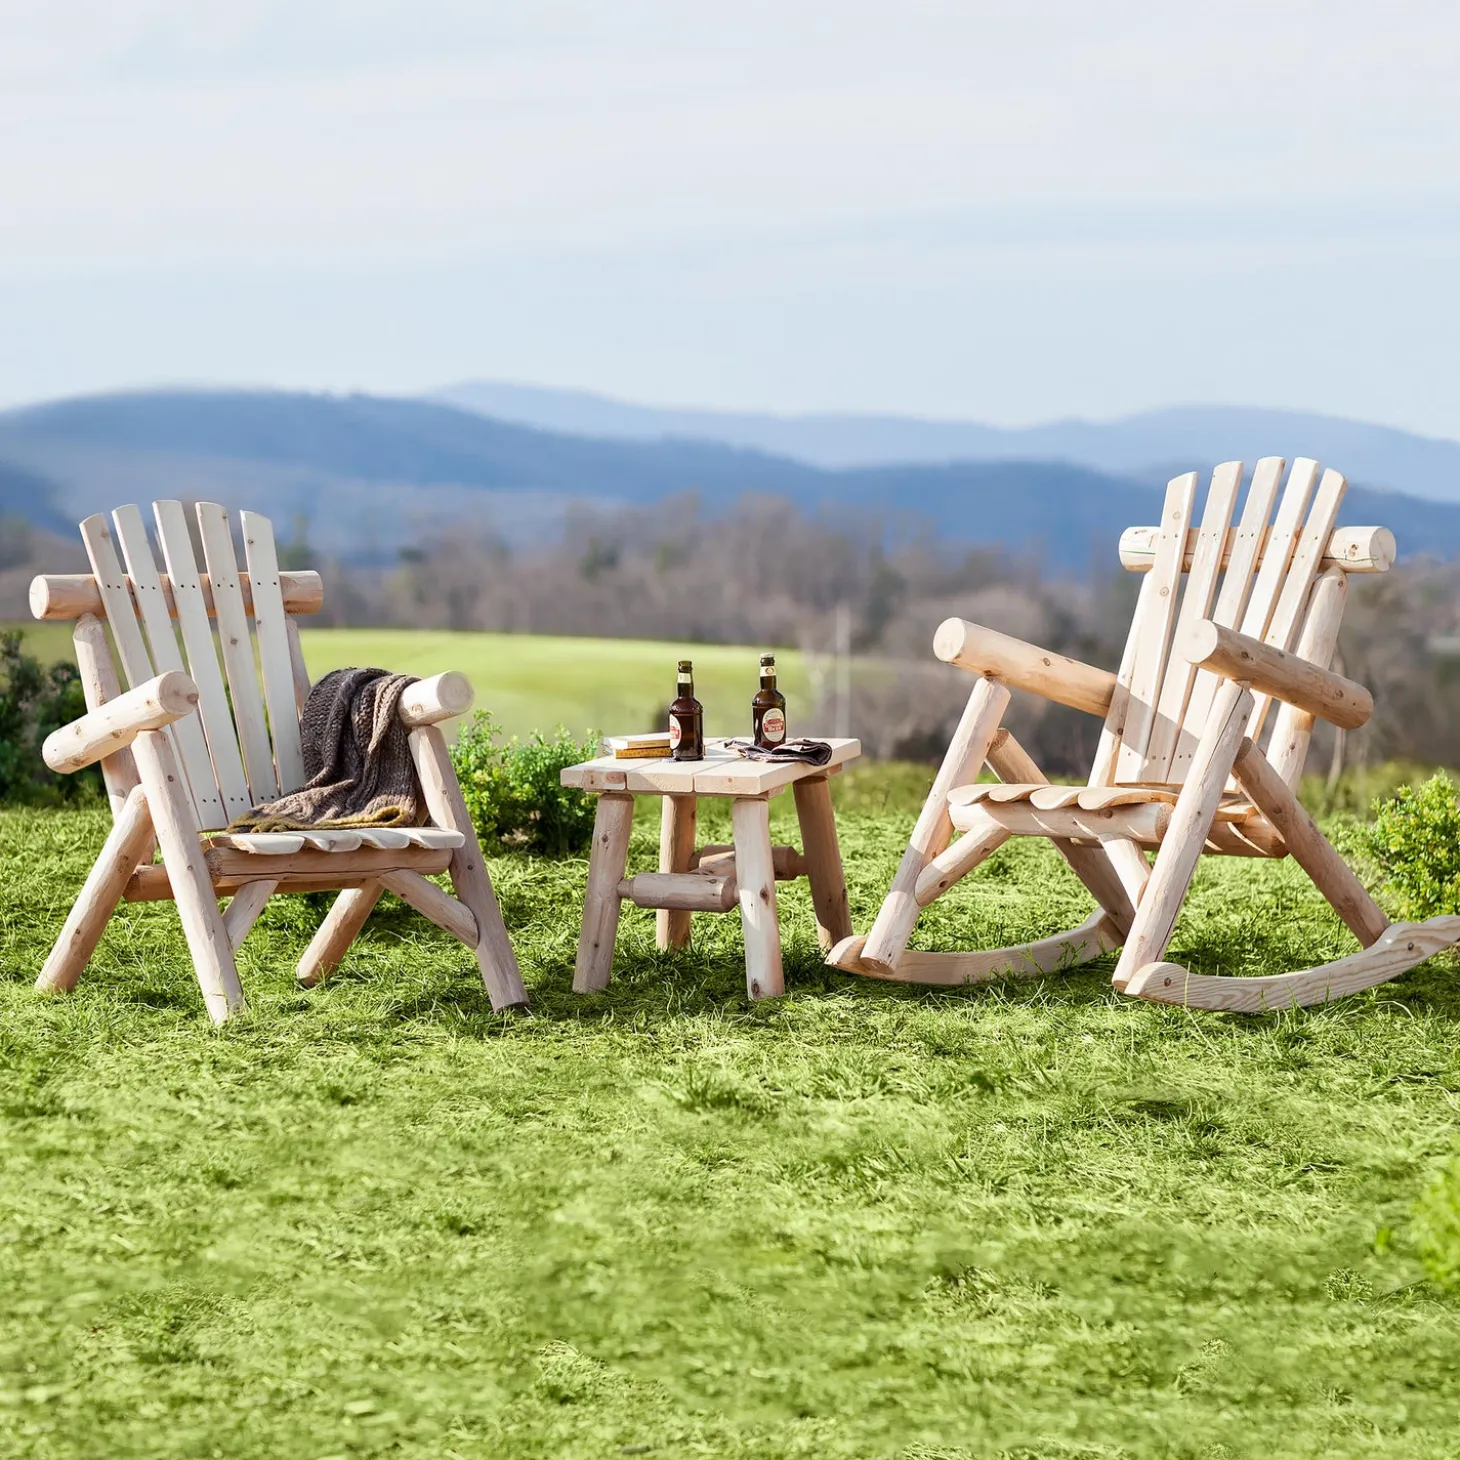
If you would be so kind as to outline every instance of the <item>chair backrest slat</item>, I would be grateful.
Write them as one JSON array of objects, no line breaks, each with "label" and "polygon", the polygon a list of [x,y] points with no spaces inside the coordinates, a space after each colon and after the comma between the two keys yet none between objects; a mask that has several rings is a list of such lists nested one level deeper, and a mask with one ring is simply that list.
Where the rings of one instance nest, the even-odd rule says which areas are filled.
[{"label": "chair backrest slat", "polygon": [[[116,539],[121,546],[141,622],[146,632],[154,674],[186,670],[143,520],[135,504],[118,507],[112,514]],[[216,829],[225,826],[228,820],[218,788],[200,716],[191,713],[175,722],[172,727],[179,760],[186,775],[201,827]]]},{"label": "chair backrest slat", "polygon": [[[1211,618],[1226,627],[1236,627],[1247,605],[1253,573],[1268,532],[1268,524],[1286,463],[1282,458],[1260,458],[1254,470],[1238,526],[1234,534],[1227,567]],[[1183,782],[1220,682],[1218,675],[1203,669],[1194,677],[1180,733],[1165,777],[1169,782]]]},{"label": "chair backrest slat", "polygon": [[251,795],[255,803],[276,798],[278,789],[249,629],[227,515],[219,504],[197,503],[197,516],[213,598],[220,646]]},{"label": "chair backrest slat", "polygon": [[298,712],[296,703],[289,642],[272,525],[266,517],[245,511],[240,514],[251,587],[264,693],[267,705],[280,794],[289,793],[304,784],[304,775]]},{"label": "chair backrest slat", "polygon": [[198,687],[200,713],[222,802],[229,821],[248,810],[252,804],[233,720],[183,504],[173,499],[153,502],[154,517],[188,661],[189,672]]},{"label": "chair backrest slat", "polygon": [[1191,518],[1198,477],[1193,471],[1168,482],[1153,566],[1149,575],[1155,585],[1144,617],[1131,627],[1136,650],[1115,775],[1117,784],[1139,779],[1151,735],[1177,607],[1177,597],[1182,575],[1187,531]]},{"label": "chair backrest slat", "polygon": [[[1299,657],[1324,667],[1329,667],[1336,649],[1348,587],[1348,575],[1334,566],[1321,574],[1314,585],[1303,629],[1295,649]],[[1266,751],[1273,768],[1282,779],[1295,789],[1302,775],[1315,718],[1313,714],[1283,703],[1278,711]]]},{"label": "chair backrest slat", "polygon": [[[1226,462],[1214,469],[1176,624],[1176,633],[1209,615],[1216,594],[1223,552],[1243,473],[1242,462]],[[1149,743],[1138,774],[1143,782],[1164,782],[1168,776],[1196,671],[1186,660],[1174,660],[1168,657]]]},{"label": "chair backrest slat", "polygon": [[[116,550],[111,528],[104,514],[94,514],[80,524],[81,535],[104,606],[124,678],[129,688],[136,688],[156,675],[143,635],[128,580]],[[165,732],[177,754],[176,726],[167,726]],[[202,811],[195,802],[195,808],[201,820]]]}]

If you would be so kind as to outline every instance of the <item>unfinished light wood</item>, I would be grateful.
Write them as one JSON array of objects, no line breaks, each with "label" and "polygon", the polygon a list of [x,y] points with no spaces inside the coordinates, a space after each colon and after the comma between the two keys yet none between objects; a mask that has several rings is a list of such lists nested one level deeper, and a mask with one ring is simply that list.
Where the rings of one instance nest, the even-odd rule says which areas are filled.
[{"label": "unfinished light wood", "polygon": [[1228,683],[1219,690],[1213,708],[1208,736],[1203,740],[1177,803],[1170,816],[1162,847],[1124,947],[1112,981],[1122,989],[1137,969],[1162,957],[1169,943],[1177,917],[1220,803],[1254,702],[1252,692],[1242,684]]},{"label": "unfinished light wood", "polygon": [[211,599],[203,593],[184,508],[180,501],[162,500],[153,503],[154,519],[167,571],[164,584],[170,581],[170,611],[176,616],[182,636],[190,673],[198,687],[200,718],[223,811],[219,825],[225,825],[252,807],[239,747],[238,736],[222,677],[210,614]]},{"label": "unfinished light wood", "polygon": [[1198,478],[1196,473],[1187,473],[1168,482],[1154,564],[1147,581],[1152,593],[1148,613],[1133,632],[1135,658],[1113,779],[1117,782],[1141,781],[1145,756],[1154,726],[1158,696],[1167,659],[1167,649],[1177,609],[1187,528],[1191,518]]},{"label": "unfinished light wood", "polygon": [[1234,771],[1237,781],[1279,832],[1287,848],[1364,947],[1376,942],[1390,924],[1353,872],[1346,865],[1290,789],[1250,738],[1245,738],[1238,749]]},{"label": "unfinished light wood", "polygon": [[1050,700],[1102,717],[1107,713],[1117,680],[1113,674],[959,618],[948,618],[938,627],[934,639],[934,654],[940,659],[959,668],[998,679],[1014,688],[1026,689]]},{"label": "unfinished light wood", "polygon": [[[735,870],[733,845],[713,844],[699,849],[691,854],[689,861],[690,870],[705,875],[731,875]],[[807,874],[806,859],[800,851],[788,845],[773,845],[772,852],[774,869],[777,881],[795,880]]]},{"label": "unfinished light wood", "polygon": [[274,877],[284,875],[358,877],[375,876],[384,871],[405,868],[432,875],[448,870],[454,853],[448,849],[412,848],[380,850],[362,846],[357,851],[322,851],[307,845],[285,855],[267,857],[225,844],[223,839],[213,839],[204,857],[211,876],[222,878]]},{"label": "unfinished light wood", "polygon": [[41,991],[65,992],[73,988],[95,950],[139,860],[151,854],[153,828],[145,794],[139,784],[129,792],[102,849],[72,907],[34,986]]},{"label": "unfinished light wood", "polygon": [[851,936],[838,945],[829,961],[841,969],[879,978],[938,986],[964,986],[1011,978],[1024,978],[1071,971],[1120,945],[1120,933],[1100,909],[1074,930],[1035,941],[989,951],[949,953],[908,950],[893,975],[878,966],[864,963],[860,957],[864,939]]},{"label": "unfinished light wood", "polygon": [[580,936],[576,955],[573,988],[579,994],[605,989],[611,979],[613,954],[621,908],[618,886],[624,875],[633,817],[633,797],[620,793],[605,793],[598,796]]},{"label": "unfinished light wood", "polygon": [[299,788],[305,781],[298,716],[284,606],[272,524],[262,515],[243,510],[240,515],[248,573],[253,587],[253,619],[259,651],[259,661],[279,792],[284,795]]},{"label": "unfinished light wood", "polygon": [[[39,620],[60,621],[74,620],[88,614],[101,618],[106,617],[106,605],[95,573],[87,574],[38,575],[32,579],[29,590],[29,605],[33,617]],[[312,571],[284,572],[279,575],[286,611],[292,615],[309,615],[319,612],[323,605],[323,585],[320,573]],[[201,584],[206,612],[213,613],[212,585],[204,574]],[[173,611],[173,584],[165,574],[162,579],[162,589],[169,611]],[[247,610],[252,611],[252,590],[246,574],[240,582]]]},{"label": "unfinished light wood", "polygon": [[1373,698],[1364,686],[1304,659],[1204,619],[1192,625],[1174,649],[1183,659],[1209,669],[1226,679],[1248,682],[1254,690],[1281,700],[1346,729],[1360,728],[1373,714]]},{"label": "unfinished light wood", "polygon": [[1245,977],[1200,975],[1172,962],[1153,962],[1133,974],[1126,992],[1153,1001],[1226,1012],[1261,1013],[1325,1003],[1387,982],[1460,941],[1460,916],[1438,916],[1425,922],[1393,924],[1367,949],[1316,968],[1276,975]]},{"label": "unfinished light wood", "polygon": [[142,731],[133,744],[134,753],[188,946],[208,1013],[219,1024],[243,1009],[244,1001],[230,941],[222,921],[198,833],[198,827],[172,746],[161,730]]},{"label": "unfinished light wood", "polygon": [[[1175,628],[1176,639],[1210,612],[1217,592],[1221,553],[1242,478],[1243,463],[1236,461],[1220,464],[1213,473],[1197,535],[1197,547],[1187,574]],[[1167,657],[1146,752],[1136,777],[1142,782],[1159,782],[1167,778],[1180,734],[1196,669],[1190,662]]]},{"label": "unfinished light wood", "polygon": [[338,968],[349,948],[361,932],[384,890],[379,880],[370,880],[359,886],[340,891],[296,968],[296,980],[302,988],[314,988]]},{"label": "unfinished light wood", "polygon": [[223,914],[223,923],[235,955],[278,886],[278,882],[262,880],[245,884],[233,896]]},{"label": "unfinished light wood", "polygon": [[719,876],[685,872],[681,873],[642,873],[619,880],[617,888],[618,898],[633,902],[636,906],[660,911],[701,912],[726,912],[737,904],[737,876],[733,873]]},{"label": "unfinished light wood", "polygon": [[793,783],[793,792],[802,842],[805,870],[810,887],[820,946],[825,953],[853,932],[849,907],[849,898],[836,829],[829,783],[826,777],[810,777]]},{"label": "unfinished light wood", "polygon": [[[707,739],[704,759],[692,763],[653,758],[622,760],[606,755],[564,769],[560,774],[561,784],[591,793],[674,794],[733,797],[771,795],[808,773],[804,763],[750,761],[726,749],[723,739]],[[831,758],[827,766],[813,769],[818,773],[831,775],[860,754],[860,741],[847,737],[821,737],[830,748]]]},{"label": "unfinished light wood", "polygon": [[862,962],[894,972],[921,911],[915,891],[922,870],[948,846],[953,830],[947,803],[948,794],[955,786],[977,780],[1010,699],[1009,688],[996,680],[984,677],[975,685],[930,790],[887,895],[868,935],[860,956]]},{"label": "unfinished light wood", "polygon": [[[1314,587],[1306,622],[1295,649],[1296,655],[1301,659],[1324,668],[1331,664],[1336,648],[1348,591],[1348,577],[1335,567],[1324,572]],[[1310,712],[1285,703],[1276,717],[1266,753],[1276,773],[1287,785],[1296,787],[1302,775],[1316,717]]]},{"label": "unfinished light wood", "polygon": [[471,948],[478,943],[479,931],[475,917],[468,908],[417,872],[406,870],[382,873],[379,879],[382,886],[400,897],[429,920]]},{"label": "unfinished light wood", "polygon": [[747,993],[751,999],[780,996],[784,989],[776,884],[769,831],[769,806],[764,799],[735,799],[731,810],[738,883],[738,896],[745,947]]},{"label": "unfinished light wood", "polygon": [[195,509],[213,593],[220,647],[250,794],[255,803],[276,799],[279,791],[254,657],[254,649],[240,586],[228,516],[219,504],[199,502]]},{"label": "unfinished light wood", "polygon": [[197,690],[190,677],[179,671],[169,671],[139,685],[53,732],[44,742],[41,755],[50,769],[58,773],[71,773],[92,764],[127,746],[143,731],[159,730],[190,714],[197,704]]},{"label": "unfinished light wood", "polygon": [[298,714],[302,718],[312,687],[305,662],[297,619],[292,614],[287,618],[286,626],[295,703]]},{"label": "unfinished light wood", "polygon": [[[662,874],[688,873],[693,864],[697,826],[697,798],[692,795],[667,795],[662,798],[658,870]],[[690,941],[692,925],[691,910],[656,904],[656,946],[661,949],[686,946]],[[733,881],[733,854],[730,871]]]},{"label": "unfinished light wood", "polygon": [[470,708],[474,695],[471,683],[463,673],[449,671],[415,682],[402,692],[399,703],[399,717],[406,726],[413,727],[435,724],[463,715]]},{"label": "unfinished light wood", "polygon": [[[77,621],[73,634],[73,644],[87,709],[93,713],[120,696],[121,691],[111,659],[103,623],[93,615],[84,615]],[[129,749],[124,748],[102,758],[100,765],[114,820],[118,817],[131,791],[139,783],[134,760]]]},{"label": "unfinished light wood", "polygon": [[[1336,569],[1351,574],[1378,574],[1386,572],[1393,566],[1397,553],[1394,533],[1385,527],[1349,527],[1335,529],[1331,534],[1320,559],[1320,570]],[[1139,573],[1148,572],[1153,565],[1156,541],[1160,530],[1152,525],[1126,528],[1119,539],[1119,556],[1123,569]],[[1223,548],[1221,566],[1225,570],[1231,561],[1238,530],[1229,528]],[[1188,531],[1183,567],[1189,572],[1196,552],[1197,536],[1195,529]],[[1264,522],[1259,547],[1268,534]]]},{"label": "unfinished light wood", "polygon": [[982,828],[986,817],[1014,835],[1069,839],[1098,844],[1107,839],[1129,840],[1143,846],[1156,847],[1166,838],[1173,814],[1172,806],[1162,801],[1090,811],[1075,807],[1043,811],[1027,803],[985,803],[950,808],[952,823],[961,830]]},{"label": "unfinished light wood", "polygon": [[471,911],[477,922],[478,940],[474,948],[484,985],[495,1011],[526,1009],[527,997],[516,958],[490,880],[485,861],[442,734],[436,726],[424,726],[409,731],[409,741],[423,795],[433,825],[462,835],[462,844],[449,852],[448,872],[457,898]]}]

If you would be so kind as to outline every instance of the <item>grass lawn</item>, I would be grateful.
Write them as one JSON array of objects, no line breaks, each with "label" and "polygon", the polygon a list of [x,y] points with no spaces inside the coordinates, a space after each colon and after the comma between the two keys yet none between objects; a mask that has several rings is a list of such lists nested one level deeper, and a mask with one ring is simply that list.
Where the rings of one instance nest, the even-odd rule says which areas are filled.
[{"label": "grass lawn", "polygon": [[[535,730],[550,731],[562,722],[578,736],[590,729],[607,734],[662,728],[664,709],[674,696],[676,662],[682,655],[694,661],[698,696],[705,705],[707,734],[721,735],[749,733],[750,701],[758,686],[758,647],[660,643],[647,641],[403,629],[302,629],[301,637],[307,667],[315,680],[332,668],[372,664],[423,677],[451,669],[465,672],[477,690],[476,708],[489,710],[508,733],[525,737]],[[811,695],[804,657],[799,651],[776,649],[780,686],[788,696],[792,734],[831,732],[797,717],[810,711]],[[48,663],[73,656],[70,623],[4,624],[26,630],[26,650]]]},{"label": "grass lawn", "polygon": [[[1460,1302],[1430,1287],[1416,1255],[1411,1208],[1455,1143],[1459,1005],[1454,966],[1439,961],[1327,1011],[1260,1018],[1183,1013],[1113,996],[1107,962],[1079,975],[951,993],[892,987],[832,973],[820,963],[805,891],[784,887],[788,996],[748,1005],[737,919],[700,917],[687,953],[657,954],[651,914],[627,909],[611,989],[580,1000],[568,988],[585,863],[500,858],[492,869],[535,1003],[530,1019],[492,1016],[466,952],[395,904],[385,906],[335,981],[301,994],[290,974],[320,911],[305,898],[274,903],[240,955],[253,1012],[218,1034],[208,1027],[170,907],[125,909],[74,997],[43,999],[29,985],[105,830],[105,813],[0,813],[0,1453],[7,1457],[747,1457],[1021,1457],[1455,1456],[1460,1432]],[[1332,957],[1353,945],[1293,865],[1233,861],[1206,866],[1173,954],[1205,971],[1277,971]],[[1035,937],[1083,917],[1083,894],[1042,844],[1004,851],[918,929],[926,947]],[[871,769],[837,787],[856,924],[866,928],[910,827],[919,774]],[[778,840],[794,840],[789,796],[773,803]],[[645,806],[634,853],[648,863],[655,833]],[[703,817],[705,839],[727,839],[718,807]]]}]

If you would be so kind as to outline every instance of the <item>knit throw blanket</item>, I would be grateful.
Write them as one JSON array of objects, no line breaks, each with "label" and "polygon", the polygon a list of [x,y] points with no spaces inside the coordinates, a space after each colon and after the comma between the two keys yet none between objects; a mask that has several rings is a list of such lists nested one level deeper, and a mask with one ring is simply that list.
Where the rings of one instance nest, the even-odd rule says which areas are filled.
[{"label": "knit throw blanket", "polygon": [[398,718],[399,697],[416,678],[369,667],[331,671],[312,687],[300,721],[305,785],[277,799],[257,806],[231,823],[228,830],[264,832],[355,827],[414,826],[423,821],[421,792],[409,748],[409,732]]}]

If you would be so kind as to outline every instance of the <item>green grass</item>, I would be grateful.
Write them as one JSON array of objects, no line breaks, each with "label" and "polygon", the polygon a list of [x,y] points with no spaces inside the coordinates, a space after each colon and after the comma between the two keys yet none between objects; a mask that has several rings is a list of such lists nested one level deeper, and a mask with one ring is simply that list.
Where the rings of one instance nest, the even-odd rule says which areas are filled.
[{"label": "green grass", "polygon": [[[697,695],[705,706],[707,734],[749,734],[750,702],[758,686],[758,647],[404,629],[304,629],[300,634],[307,666],[314,679],[337,667],[372,665],[423,677],[452,669],[467,673],[477,692],[475,707],[489,710],[507,733],[523,736],[563,724],[577,736],[591,729],[607,734],[662,728],[665,708],[674,696],[676,661],[683,656],[694,661]],[[804,657],[799,651],[777,649],[780,686],[788,696],[792,734],[829,731],[800,718],[810,711],[811,698]],[[71,625],[59,623],[23,624],[27,650],[47,663],[72,656]]]},{"label": "green grass", "polygon": [[[6,812],[0,818],[0,1448],[5,1457],[735,1457],[1022,1457],[1454,1456],[1460,1427],[1460,1304],[1425,1283],[1411,1233],[1411,1207],[1454,1145],[1459,1066],[1454,968],[1439,961],[1332,1009],[1257,1019],[1183,1012],[1120,999],[1103,964],[1077,975],[949,993],[900,988],[835,974],[820,964],[805,890],[784,887],[788,996],[749,1005],[736,919],[698,917],[691,951],[657,954],[650,914],[627,909],[610,990],[580,999],[569,988],[585,864],[500,858],[492,870],[535,1003],[530,1019],[492,1016],[466,952],[392,903],[380,912],[335,982],[301,994],[290,975],[320,912],[303,898],[275,902],[240,955],[253,1012],[218,1034],[207,1026],[171,908],[125,908],[74,996],[44,999],[29,984],[105,830],[105,814]],[[1277,971],[1332,957],[1353,945],[1293,865],[1213,861],[1203,869],[1172,954],[1205,971]],[[924,946],[967,946],[1045,934],[1084,916],[1083,896],[1044,845],[1005,850],[919,927]],[[837,789],[857,926],[865,928],[902,849],[921,774],[859,771]],[[644,806],[633,848],[640,867],[653,858],[653,806]],[[786,797],[773,803],[777,840],[794,840]],[[726,839],[719,806],[703,815],[705,839]]]}]

